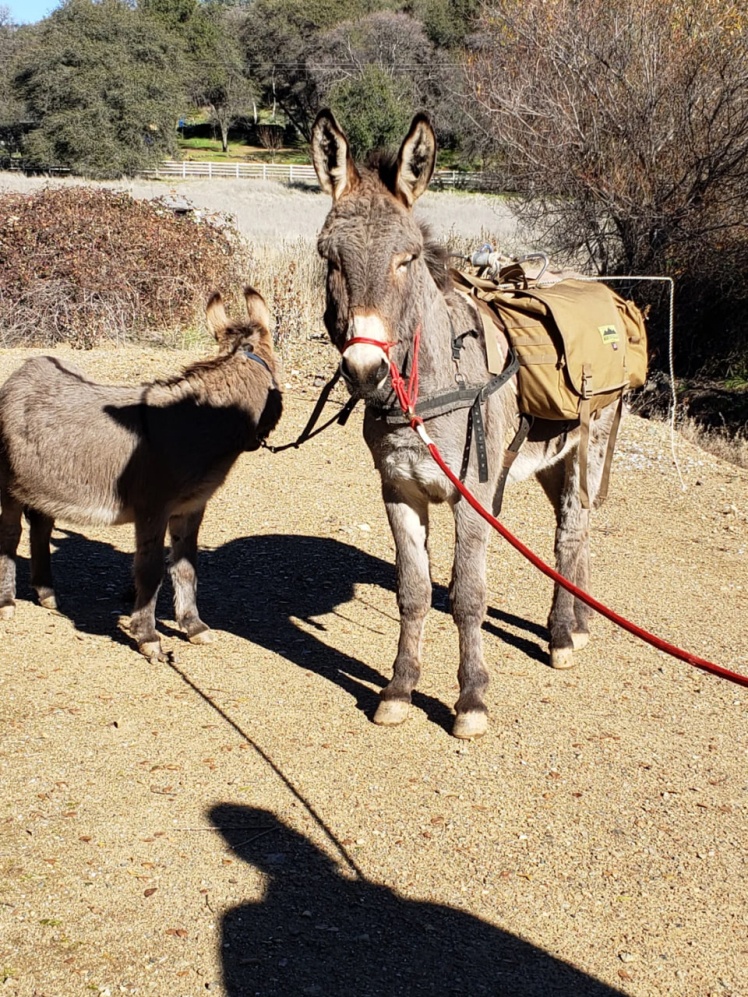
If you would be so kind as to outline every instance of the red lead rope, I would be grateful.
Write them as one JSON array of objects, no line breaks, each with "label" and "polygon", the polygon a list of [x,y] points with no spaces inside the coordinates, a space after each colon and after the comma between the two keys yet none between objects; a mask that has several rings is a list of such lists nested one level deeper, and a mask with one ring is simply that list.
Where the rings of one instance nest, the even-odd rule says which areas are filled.
[{"label": "red lead rope", "polygon": [[693,666],[721,677],[744,687],[748,687],[748,677],[724,668],[698,656],[685,651],[634,624],[607,607],[558,573],[521,542],[484,508],[446,464],[439,451],[426,432],[423,421],[415,415],[418,392],[418,353],[421,329],[419,324],[414,336],[413,355],[413,366],[407,386],[394,362],[390,360],[390,373],[392,386],[404,413],[410,416],[410,425],[419,435],[437,464],[469,505],[507,541],[539,570],[590,607],[620,627],[658,649]]}]

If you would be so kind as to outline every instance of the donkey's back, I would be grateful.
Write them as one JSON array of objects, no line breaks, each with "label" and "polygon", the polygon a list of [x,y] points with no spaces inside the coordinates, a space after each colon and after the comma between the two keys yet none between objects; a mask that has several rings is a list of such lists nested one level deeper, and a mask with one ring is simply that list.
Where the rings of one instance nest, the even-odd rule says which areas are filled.
[{"label": "donkey's back", "polygon": [[139,387],[99,384],[92,382],[74,367],[51,355],[31,358],[11,375],[0,390],[0,485],[11,490],[18,501],[50,516],[83,525],[129,523],[134,517],[131,497],[123,495],[120,484],[142,438],[137,422],[115,419],[112,412],[138,411],[143,389]]}]

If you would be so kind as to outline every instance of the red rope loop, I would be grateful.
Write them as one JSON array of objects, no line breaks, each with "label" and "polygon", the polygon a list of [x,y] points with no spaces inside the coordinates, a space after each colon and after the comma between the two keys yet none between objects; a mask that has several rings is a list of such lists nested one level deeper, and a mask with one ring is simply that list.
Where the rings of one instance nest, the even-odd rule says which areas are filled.
[{"label": "red rope loop", "polygon": [[415,412],[419,389],[418,366],[418,356],[420,344],[421,328],[420,322],[414,333],[413,346],[413,355],[412,368],[407,385],[394,361],[390,360],[390,374],[392,387],[404,413],[410,416],[412,426],[423,420],[416,419]]}]

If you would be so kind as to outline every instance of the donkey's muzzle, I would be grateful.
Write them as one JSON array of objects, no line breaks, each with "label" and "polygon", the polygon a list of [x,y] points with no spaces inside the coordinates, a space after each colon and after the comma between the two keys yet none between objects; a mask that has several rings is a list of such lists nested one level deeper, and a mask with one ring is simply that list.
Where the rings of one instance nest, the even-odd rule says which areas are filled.
[{"label": "donkey's muzzle", "polygon": [[342,376],[350,391],[355,394],[365,397],[380,388],[388,376],[390,366],[384,357],[380,357],[379,362],[372,364],[355,363],[345,355],[341,358],[340,367]]}]

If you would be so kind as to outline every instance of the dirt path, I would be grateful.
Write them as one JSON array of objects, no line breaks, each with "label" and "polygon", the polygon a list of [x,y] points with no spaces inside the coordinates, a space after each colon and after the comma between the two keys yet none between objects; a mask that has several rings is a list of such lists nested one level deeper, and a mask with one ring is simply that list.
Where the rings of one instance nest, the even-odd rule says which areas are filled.
[{"label": "dirt path", "polygon": [[[745,997],[748,993],[746,691],[662,656],[597,618],[592,645],[575,671],[555,674],[546,666],[544,625],[551,585],[497,539],[492,542],[485,644],[492,675],[490,732],[479,743],[458,743],[447,734],[456,683],[456,636],[444,606],[452,538],[447,513],[438,512],[433,531],[435,607],[427,623],[424,675],[411,716],[403,727],[387,731],[370,723],[378,690],[388,677],[397,637],[392,542],[356,413],[347,427],[324,434],[299,452],[247,454],[209,508],[202,536],[201,611],[218,632],[214,646],[192,647],[177,634],[167,596],[158,615],[174,664],[152,666],[132,650],[125,625],[131,530],[55,531],[60,613],[46,611],[29,601],[25,539],[17,616],[2,626],[0,736],[2,890],[0,897],[0,993],[23,997],[135,994],[188,997],[205,994],[343,997],[433,995]],[[681,443],[677,451],[687,490],[682,492],[672,464],[666,427],[631,418],[624,428],[609,501],[594,522],[595,591],[605,602],[680,645],[748,674],[745,632],[748,615],[748,475]],[[139,349],[77,353],[75,361],[98,379],[143,380],[175,369],[191,355]],[[551,511],[530,483],[509,492],[504,521],[543,556],[552,555]],[[311,375],[292,375],[278,441],[296,435],[312,405]],[[312,342],[310,369],[323,369],[333,361],[325,344]],[[0,352],[3,379],[30,351]]]}]

